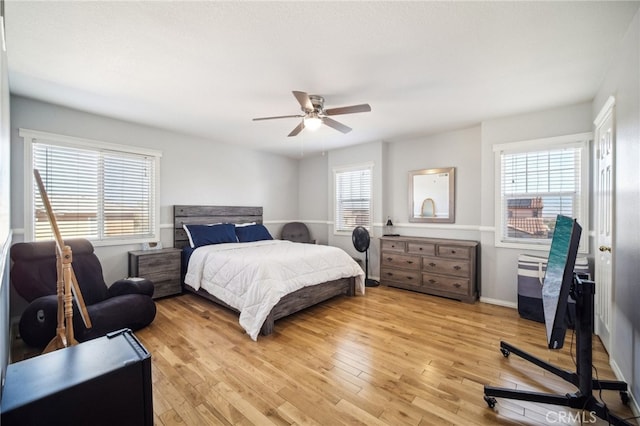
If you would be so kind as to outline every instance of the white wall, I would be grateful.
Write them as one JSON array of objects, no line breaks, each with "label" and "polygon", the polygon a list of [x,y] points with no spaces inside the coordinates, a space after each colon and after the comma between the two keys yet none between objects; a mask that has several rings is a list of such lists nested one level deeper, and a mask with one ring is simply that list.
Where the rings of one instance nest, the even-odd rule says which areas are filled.
[{"label": "white wall", "polygon": [[[517,256],[522,253],[536,254],[536,252],[505,248],[495,248],[494,212],[495,208],[495,170],[493,145],[508,142],[514,142],[587,132],[592,131],[592,109],[590,101],[580,104],[486,121],[482,123],[481,140],[481,157],[482,169],[479,179],[482,183],[480,193],[482,202],[480,220],[481,225],[482,269],[482,285],[481,298],[490,302],[516,306],[517,300]],[[547,255],[548,248],[543,252],[537,252],[538,255]],[[584,226],[586,233],[590,226]]]},{"label": "white wall", "polygon": [[[480,126],[475,126],[470,128],[393,143],[388,145],[388,167],[384,176],[389,188],[389,214],[399,234],[447,238],[477,239],[477,228],[480,222],[480,179],[481,164],[478,160],[480,155]],[[438,168],[455,167],[455,224],[433,224],[409,223],[409,214],[408,173],[413,170]]]},{"label": "white wall", "polygon": [[[494,192],[495,178],[493,144],[518,141],[591,131],[592,107],[590,101],[585,103],[491,120],[473,127],[391,143],[384,142],[359,145],[329,152],[327,164],[316,159],[304,161],[310,165],[306,180],[300,182],[300,194],[318,193],[318,182],[324,178],[328,189],[326,193],[327,229],[329,244],[341,247],[354,256],[358,256],[349,238],[332,235],[333,211],[332,171],[333,167],[365,162],[374,162],[374,237],[382,234],[382,226],[389,215],[395,226],[395,232],[405,235],[476,240],[481,242],[480,263],[481,276],[480,285],[481,300],[513,307],[517,307],[517,259],[522,250],[495,248],[494,233]],[[409,223],[408,173],[413,169],[456,167],[455,198],[455,224],[442,224]],[[374,238],[370,254],[370,276],[379,277],[379,243]],[[319,208],[319,200],[313,198],[314,209]]]},{"label": "white wall", "polygon": [[[11,102],[11,172],[12,190],[11,207],[12,227],[16,232],[16,240],[21,241],[21,232],[24,225],[24,162],[23,141],[18,134],[19,127],[127,145],[153,148],[162,151],[161,168],[161,241],[166,246],[173,246],[173,204],[242,205],[263,206],[265,223],[276,237],[283,222],[298,218],[298,161],[289,158],[234,146],[196,137],[179,134],[70,109],[12,95]],[[96,251],[104,268],[105,279],[108,284],[128,274],[127,251],[140,248],[139,244],[128,246],[97,247]]]},{"label": "white wall", "polygon": [[330,222],[328,226],[328,245],[340,247],[356,258],[364,259],[364,255],[355,250],[352,242],[351,235],[335,235],[333,228],[334,218],[333,169],[346,166],[371,163],[373,164],[372,184],[374,191],[372,195],[373,213],[372,221],[374,225],[369,253],[370,263],[370,277],[377,277],[379,250],[378,240],[374,237],[381,235],[381,225],[384,214],[383,209],[384,195],[381,191],[384,173],[383,153],[386,145],[382,142],[373,142],[330,151],[328,157],[325,179],[328,189],[328,197],[324,207]]},{"label": "white wall", "polygon": [[318,244],[328,244],[328,238],[329,220],[327,206],[327,201],[330,197],[327,182],[328,154],[319,155],[301,158],[298,162],[299,187],[298,200],[299,198],[298,215],[298,219],[306,224],[309,228],[312,237]]},{"label": "white wall", "polygon": [[637,304],[640,299],[640,142],[640,12],[637,12],[628,30],[620,50],[616,52],[611,66],[593,103],[592,115],[594,119],[610,95],[615,97],[615,129],[616,133],[615,160],[615,189],[613,263],[613,320],[611,354],[611,363],[615,370],[628,382],[637,404],[640,394],[640,311]]}]

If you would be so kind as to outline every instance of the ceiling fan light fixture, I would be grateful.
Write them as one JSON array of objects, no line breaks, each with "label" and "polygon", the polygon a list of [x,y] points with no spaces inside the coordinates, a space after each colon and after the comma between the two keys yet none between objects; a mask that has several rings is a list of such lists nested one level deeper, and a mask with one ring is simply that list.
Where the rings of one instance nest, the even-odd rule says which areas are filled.
[{"label": "ceiling fan light fixture", "polygon": [[310,95],[304,92],[296,91],[292,91],[293,94],[300,105],[302,114],[253,118],[253,121],[257,121],[288,118],[302,118],[297,125],[288,135],[288,137],[297,136],[300,132],[306,128],[310,131],[315,131],[324,125],[332,128],[344,134],[349,133],[352,129],[332,118],[332,116],[364,112],[368,112],[372,110],[369,104],[362,104],[328,109],[324,109],[324,97],[317,95]]},{"label": "ceiling fan light fixture", "polygon": [[318,130],[321,126],[322,124],[322,120],[318,115],[317,113],[313,112],[308,114],[308,115],[304,117],[304,124],[305,128],[310,129],[308,130],[314,131]]}]

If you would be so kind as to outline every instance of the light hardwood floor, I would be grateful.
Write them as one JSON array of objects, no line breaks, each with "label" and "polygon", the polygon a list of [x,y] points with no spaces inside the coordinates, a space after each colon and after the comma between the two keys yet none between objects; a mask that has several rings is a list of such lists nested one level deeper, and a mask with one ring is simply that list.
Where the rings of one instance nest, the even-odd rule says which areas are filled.
[{"label": "light hardwood floor", "polygon": [[[499,351],[500,339],[564,368],[575,370],[570,353],[571,332],[562,351],[546,350],[543,324],[519,318],[517,310],[480,303],[469,304],[387,287],[367,288],[367,296],[340,297],[276,322],[274,334],[252,341],[238,325],[236,314],[198,297],[189,294],[157,301],[158,313],[152,325],[135,333],[152,355],[154,413],[156,425],[378,425],[495,425],[580,424],[578,411],[567,408],[500,399],[492,411],[483,400],[484,384],[565,394],[576,390],[571,385],[513,355],[505,359]],[[600,341],[595,337],[594,363],[600,379],[615,379]],[[601,396],[615,414],[632,417],[632,411],[621,403],[618,392],[604,391]],[[587,412],[583,424],[608,424],[603,421],[592,422]]]}]

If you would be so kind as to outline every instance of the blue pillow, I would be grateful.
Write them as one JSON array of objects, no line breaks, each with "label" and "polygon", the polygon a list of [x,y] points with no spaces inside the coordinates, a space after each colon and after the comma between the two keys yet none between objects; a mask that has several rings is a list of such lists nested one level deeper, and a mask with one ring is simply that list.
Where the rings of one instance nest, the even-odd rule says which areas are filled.
[{"label": "blue pillow", "polygon": [[236,227],[235,230],[239,242],[249,242],[265,240],[272,240],[273,238],[268,231],[264,225],[260,224],[255,224],[255,225]]},{"label": "blue pillow", "polygon": [[232,224],[217,224],[213,225],[183,225],[189,239],[191,247],[195,248],[207,245],[226,243],[234,243],[238,242],[235,232],[235,226]]}]

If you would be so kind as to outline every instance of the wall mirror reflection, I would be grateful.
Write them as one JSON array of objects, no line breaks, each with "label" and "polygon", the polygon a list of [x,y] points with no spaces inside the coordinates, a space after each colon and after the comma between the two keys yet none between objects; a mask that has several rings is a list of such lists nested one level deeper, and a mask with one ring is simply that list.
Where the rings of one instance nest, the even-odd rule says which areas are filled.
[{"label": "wall mirror reflection", "polygon": [[455,219],[455,167],[448,168],[426,169],[409,172],[409,211],[410,213],[409,222],[446,223],[454,223]]}]

